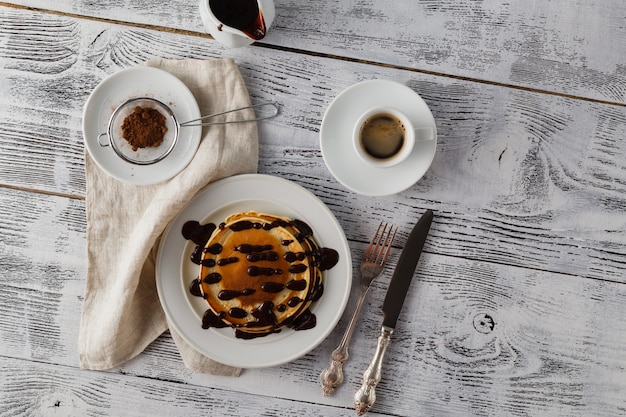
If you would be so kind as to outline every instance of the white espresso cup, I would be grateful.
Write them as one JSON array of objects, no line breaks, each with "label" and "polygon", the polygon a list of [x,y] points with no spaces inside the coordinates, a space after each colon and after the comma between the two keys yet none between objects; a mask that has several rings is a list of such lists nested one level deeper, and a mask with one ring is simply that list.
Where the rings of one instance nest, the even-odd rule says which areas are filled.
[{"label": "white espresso cup", "polygon": [[361,115],[354,126],[353,133],[353,143],[355,151],[363,161],[375,167],[386,168],[394,166],[404,161],[413,152],[416,141],[426,141],[434,139],[434,130],[430,127],[415,127],[408,117],[398,109],[389,106],[374,107]]}]

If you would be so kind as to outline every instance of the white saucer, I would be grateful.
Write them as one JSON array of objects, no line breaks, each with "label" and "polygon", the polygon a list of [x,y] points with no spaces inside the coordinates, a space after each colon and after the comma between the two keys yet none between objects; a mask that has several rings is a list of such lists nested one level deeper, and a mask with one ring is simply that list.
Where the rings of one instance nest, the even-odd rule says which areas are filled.
[{"label": "white saucer", "polygon": [[117,155],[111,146],[102,147],[98,142],[98,136],[106,131],[112,113],[118,106],[130,98],[146,96],[157,99],[171,108],[179,122],[183,122],[195,119],[201,116],[195,97],[183,82],[173,75],[157,68],[139,66],[118,71],[102,81],[94,90],[85,104],[83,112],[83,134],[86,148],[98,166],[114,178],[124,182],[143,185],[159,183],[168,180],[184,169],[194,157],[200,142],[202,129],[199,125],[181,128],[178,140],[172,152],[163,160],[151,165],[135,165],[125,161]]},{"label": "white saucer", "polygon": [[[398,193],[410,187],[423,177],[433,161],[437,145],[436,124],[429,107],[419,95],[405,85],[390,80],[370,80],[358,83],[346,89],[335,98],[326,111],[320,130],[320,144],[323,157],[328,168],[335,178],[347,188],[360,194],[371,196],[380,196]],[[387,168],[377,168],[367,164],[356,154],[351,141],[353,127],[361,114],[375,106],[393,106],[406,114],[416,127],[433,127],[435,134],[435,141],[416,142],[413,152],[406,160],[395,166]]]}]

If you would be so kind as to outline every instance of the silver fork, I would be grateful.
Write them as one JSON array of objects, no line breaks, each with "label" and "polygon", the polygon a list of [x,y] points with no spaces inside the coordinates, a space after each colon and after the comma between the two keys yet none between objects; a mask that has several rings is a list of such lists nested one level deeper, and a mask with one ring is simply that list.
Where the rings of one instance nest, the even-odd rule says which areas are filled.
[{"label": "silver fork", "polygon": [[331,364],[321,373],[320,378],[325,396],[331,395],[338,386],[342,384],[343,380],[343,365],[349,357],[348,350],[348,346],[354,330],[355,324],[361,309],[364,300],[368,290],[373,282],[382,272],[388,256],[398,227],[381,222],[378,227],[367,248],[360,266],[360,292],[355,309],[348,326],[338,347],[333,351]]}]

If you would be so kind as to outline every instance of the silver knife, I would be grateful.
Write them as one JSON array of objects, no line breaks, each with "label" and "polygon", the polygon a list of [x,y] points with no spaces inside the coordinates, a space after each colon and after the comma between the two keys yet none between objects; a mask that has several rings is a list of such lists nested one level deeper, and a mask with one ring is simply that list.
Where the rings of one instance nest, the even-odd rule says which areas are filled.
[{"label": "silver knife", "polygon": [[355,408],[359,416],[370,410],[376,400],[375,388],[381,378],[383,358],[392,335],[399,315],[418,262],[432,222],[433,214],[432,210],[427,210],[420,218],[410,233],[390,282],[382,308],[384,315],[383,323],[374,358],[364,373],[362,386],[354,396]]}]

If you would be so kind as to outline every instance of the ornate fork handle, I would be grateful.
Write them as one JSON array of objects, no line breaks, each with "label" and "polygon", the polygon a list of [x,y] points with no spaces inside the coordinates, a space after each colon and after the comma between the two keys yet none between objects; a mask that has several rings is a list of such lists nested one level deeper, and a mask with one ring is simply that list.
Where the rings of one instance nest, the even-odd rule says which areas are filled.
[{"label": "ornate fork handle", "polygon": [[332,363],[321,373],[320,377],[322,384],[324,396],[328,396],[331,395],[337,387],[341,385],[344,379],[343,372],[343,365],[349,357],[348,350],[349,343],[353,333],[357,319],[364,301],[368,287],[361,290],[353,315],[339,345],[332,353]]},{"label": "ornate fork handle", "polygon": [[348,358],[348,346],[360,311],[367,292],[372,283],[382,272],[393,243],[397,229],[397,227],[381,222],[370,242],[365,252],[360,265],[360,294],[352,317],[338,348],[332,354],[332,361],[329,367],[322,372],[320,376],[323,388],[324,395],[329,396],[343,381],[343,364]]},{"label": "ornate fork handle", "polygon": [[390,343],[391,336],[393,333],[393,329],[383,326],[378,341],[375,355],[370,364],[363,375],[363,382],[361,387],[356,393],[354,398],[357,415],[361,416],[371,409],[375,402],[376,398],[375,389],[382,376],[382,365],[385,353],[387,348]]}]

